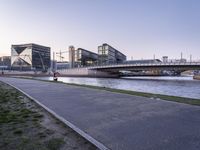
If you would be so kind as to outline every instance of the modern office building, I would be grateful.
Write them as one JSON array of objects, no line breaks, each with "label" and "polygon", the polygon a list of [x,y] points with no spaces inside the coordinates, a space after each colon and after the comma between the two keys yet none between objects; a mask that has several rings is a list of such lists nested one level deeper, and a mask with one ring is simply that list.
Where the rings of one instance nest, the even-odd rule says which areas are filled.
[{"label": "modern office building", "polygon": [[12,45],[11,48],[11,65],[12,69],[30,70],[42,70],[44,71],[49,69],[50,67],[51,62],[50,61],[50,47],[43,46],[31,43],[30,44]]},{"label": "modern office building", "polygon": [[99,46],[98,47],[98,63],[102,65],[110,64],[123,63],[125,60],[126,62],[126,56],[122,53],[111,46],[105,43],[103,45]]},{"label": "modern office building", "polygon": [[56,62],[56,65],[55,70],[58,70],[56,69],[60,70],[69,69],[69,62],[65,61],[61,62]]},{"label": "modern office building", "polygon": [[163,56],[162,59],[163,59],[163,63],[167,63],[168,61],[168,56]]},{"label": "modern office building", "polygon": [[1,57],[0,58],[0,66],[4,66],[5,68],[9,69],[11,65],[11,57],[9,56],[3,56]]},{"label": "modern office building", "polygon": [[98,55],[96,53],[80,48],[78,48],[75,52],[75,62],[76,66],[89,66],[96,65],[98,60]]},{"label": "modern office building", "polygon": [[89,66],[96,65],[98,60],[98,54],[95,53],[88,50],[82,49],[84,48],[79,48],[75,50],[76,49],[72,46],[70,46],[69,49],[69,64],[70,68],[79,67],[84,67]]}]

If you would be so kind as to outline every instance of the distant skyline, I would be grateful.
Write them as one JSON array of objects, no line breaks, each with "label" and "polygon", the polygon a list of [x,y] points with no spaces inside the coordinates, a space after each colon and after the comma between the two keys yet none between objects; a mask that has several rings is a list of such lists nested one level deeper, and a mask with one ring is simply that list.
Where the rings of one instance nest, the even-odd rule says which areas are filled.
[{"label": "distant skyline", "polygon": [[152,59],[155,53],[155,57],[160,59],[163,56],[169,56],[169,58],[181,58],[181,52],[183,53],[183,57],[189,59],[191,53],[194,60],[195,59],[200,59],[200,0],[61,0],[57,1],[53,0],[36,0],[32,1],[28,0],[0,0],[0,56],[5,55],[10,55],[11,44],[17,44],[34,43],[51,47],[51,50],[57,52],[67,50],[69,45],[74,45],[76,49],[80,47],[97,53],[97,47],[103,43],[107,43],[124,53],[128,59]]}]

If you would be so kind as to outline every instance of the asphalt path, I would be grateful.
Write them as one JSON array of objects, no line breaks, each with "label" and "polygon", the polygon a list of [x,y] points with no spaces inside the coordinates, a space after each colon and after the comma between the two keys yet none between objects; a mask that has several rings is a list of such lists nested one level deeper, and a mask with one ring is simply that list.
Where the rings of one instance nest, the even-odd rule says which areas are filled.
[{"label": "asphalt path", "polygon": [[87,134],[110,149],[117,150],[200,150],[200,107],[191,105],[178,103],[135,96],[124,94],[113,93],[107,91],[88,88],[57,83],[26,79],[8,78],[0,77],[0,81],[1,81],[11,84],[20,89],[47,107],[58,115],[62,117]]}]

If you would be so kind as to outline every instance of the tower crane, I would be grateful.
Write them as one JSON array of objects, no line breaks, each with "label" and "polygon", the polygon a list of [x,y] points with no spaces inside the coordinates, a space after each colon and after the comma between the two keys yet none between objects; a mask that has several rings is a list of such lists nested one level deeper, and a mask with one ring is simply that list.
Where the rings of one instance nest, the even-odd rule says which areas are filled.
[{"label": "tower crane", "polygon": [[60,52],[56,52],[56,55],[60,58],[60,62],[61,60],[62,62],[65,57],[62,56],[63,53],[68,53],[68,51],[61,51],[60,49]]}]

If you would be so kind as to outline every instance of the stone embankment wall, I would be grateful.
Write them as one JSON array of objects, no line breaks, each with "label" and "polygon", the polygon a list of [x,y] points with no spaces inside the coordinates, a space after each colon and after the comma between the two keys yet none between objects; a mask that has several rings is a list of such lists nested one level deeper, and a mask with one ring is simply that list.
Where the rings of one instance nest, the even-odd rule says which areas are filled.
[{"label": "stone embankment wall", "polygon": [[[73,77],[106,77],[104,78],[109,77],[119,77],[119,74],[115,74],[107,72],[104,72],[96,70],[90,70],[87,68],[72,68],[74,69],[57,70],[57,71],[59,74],[59,76],[64,76],[68,77],[66,76]],[[4,72],[0,72],[0,76],[53,76],[53,72],[42,72],[26,71],[2,71]]]},{"label": "stone embankment wall", "polygon": [[118,74],[112,74],[108,72],[104,72],[96,70],[90,70],[86,68],[74,68],[74,69],[58,70],[59,71],[56,71],[60,73],[60,76],[75,76],[90,77],[118,77]]},{"label": "stone embankment wall", "polygon": [[12,71],[4,70],[0,72],[0,76],[49,76],[52,74],[49,72],[45,72],[37,71],[39,72],[29,71]]},{"label": "stone embankment wall", "polygon": [[200,75],[195,75],[193,78],[197,80],[200,80]]}]

